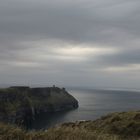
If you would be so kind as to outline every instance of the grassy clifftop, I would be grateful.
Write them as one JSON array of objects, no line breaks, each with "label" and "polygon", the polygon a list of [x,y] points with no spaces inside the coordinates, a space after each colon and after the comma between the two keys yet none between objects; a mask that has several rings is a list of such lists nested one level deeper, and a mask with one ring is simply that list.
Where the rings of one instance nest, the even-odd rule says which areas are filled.
[{"label": "grassy clifftop", "polygon": [[0,140],[140,140],[140,111],[135,111],[131,112],[126,112],[116,113],[110,114],[94,121],[90,121],[70,123],[65,123],[59,126],[57,126],[53,128],[51,128],[47,131],[39,131],[27,132],[15,126],[0,124]]}]

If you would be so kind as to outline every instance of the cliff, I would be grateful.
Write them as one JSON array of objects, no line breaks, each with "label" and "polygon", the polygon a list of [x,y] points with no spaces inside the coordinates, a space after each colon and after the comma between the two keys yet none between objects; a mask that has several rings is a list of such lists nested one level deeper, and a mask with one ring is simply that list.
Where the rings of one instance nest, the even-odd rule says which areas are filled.
[{"label": "cliff", "polygon": [[79,121],[75,122],[65,123],[59,126],[57,126],[46,131],[26,131],[22,129],[15,126],[8,125],[6,124],[0,123],[0,140],[139,140],[140,138],[140,111],[132,111],[134,112],[129,112],[113,113],[106,116],[101,117],[101,118],[94,121]]},{"label": "cliff", "polygon": [[36,114],[48,112],[53,112],[65,110],[73,109],[78,107],[78,101],[72,96],[63,88],[63,89],[56,87],[36,88],[24,87],[9,87],[11,88],[1,89],[0,90],[0,121],[10,122],[15,123],[20,125],[22,124],[26,125],[30,125],[31,121],[34,119]]}]

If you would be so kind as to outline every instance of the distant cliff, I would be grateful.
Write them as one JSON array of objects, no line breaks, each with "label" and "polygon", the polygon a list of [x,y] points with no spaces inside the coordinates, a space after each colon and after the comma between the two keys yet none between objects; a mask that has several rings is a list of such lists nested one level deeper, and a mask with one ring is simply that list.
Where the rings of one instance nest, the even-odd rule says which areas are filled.
[{"label": "distant cliff", "polygon": [[19,86],[21,87],[12,87],[4,89],[0,89],[0,121],[10,122],[15,123],[20,125],[24,124],[25,125],[30,125],[31,121],[36,118],[35,117],[35,116],[40,113],[53,112],[65,110],[73,109],[78,107],[78,101],[65,90],[65,88],[59,89],[61,88],[55,87],[37,88],[23,87]]}]

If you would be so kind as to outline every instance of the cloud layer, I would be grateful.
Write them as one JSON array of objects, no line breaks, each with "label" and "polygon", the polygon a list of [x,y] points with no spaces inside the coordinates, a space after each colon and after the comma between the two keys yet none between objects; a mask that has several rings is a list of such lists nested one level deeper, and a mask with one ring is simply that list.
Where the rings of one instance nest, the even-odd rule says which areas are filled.
[{"label": "cloud layer", "polygon": [[0,78],[1,76],[0,84],[28,84],[32,85],[36,84],[41,85],[47,85],[56,84],[62,86],[108,87],[139,88],[140,76],[140,27],[139,29],[140,21],[140,0],[78,0],[74,1],[66,0],[51,0],[53,1],[45,0],[26,0],[22,1],[16,0],[0,0]]}]

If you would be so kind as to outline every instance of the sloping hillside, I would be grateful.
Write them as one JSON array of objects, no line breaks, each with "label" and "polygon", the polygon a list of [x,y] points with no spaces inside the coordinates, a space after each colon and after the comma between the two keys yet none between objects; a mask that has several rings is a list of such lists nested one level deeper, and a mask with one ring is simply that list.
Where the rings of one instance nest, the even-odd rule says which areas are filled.
[{"label": "sloping hillside", "polygon": [[46,131],[33,131],[27,132],[15,126],[0,124],[0,140],[140,140],[140,111],[135,111],[133,112],[128,112],[116,113],[110,114],[99,119],[94,121],[82,121],[80,122],[78,121],[74,123],[65,123],[59,126],[57,126]]}]

